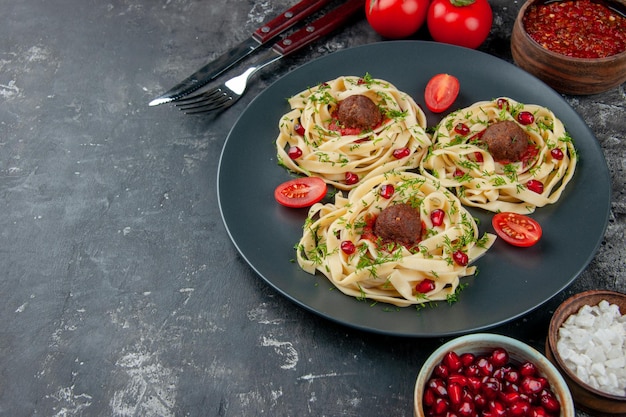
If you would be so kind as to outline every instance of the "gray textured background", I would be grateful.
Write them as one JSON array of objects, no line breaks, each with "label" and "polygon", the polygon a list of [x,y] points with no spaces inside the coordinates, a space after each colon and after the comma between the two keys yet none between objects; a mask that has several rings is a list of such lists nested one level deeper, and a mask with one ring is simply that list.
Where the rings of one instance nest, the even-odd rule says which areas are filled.
[{"label": "gray textured background", "polygon": [[[171,107],[147,108],[147,102],[294,2],[283,0],[264,1],[130,0],[103,2],[91,0],[0,0],[0,324],[0,416],[337,416],[411,416],[414,380],[424,359],[443,339],[418,340],[376,336],[335,325],[294,306],[256,277],[232,247],[219,215],[215,189],[218,158],[227,133],[250,100],[279,76],[313,58],[343,48],[382,40],[363,20],[297,54],[256,79],[245,97],[221,117],[189,117]],[[590,97],[565,97],[595,133],[605,153],[613,181],[612,209],[605,239],[590,266],[571,287],[537,311],[493,331],[515,335],[541,348],[551,311],[567,296],[592,287],[626,291],[626,241],[624,85],[608,92]],[[491,36],[480,49],[510,61],[509,38],[519,2],[492,0],[495,17]]]}]

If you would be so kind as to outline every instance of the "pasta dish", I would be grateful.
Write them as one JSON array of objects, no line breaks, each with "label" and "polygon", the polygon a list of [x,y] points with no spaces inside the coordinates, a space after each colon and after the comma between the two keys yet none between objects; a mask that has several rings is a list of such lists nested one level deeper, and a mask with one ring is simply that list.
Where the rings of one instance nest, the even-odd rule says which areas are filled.
[{"label": "pasta dish", "polygon": [[455,196],[438,183],[419,174],[405,171],[394,171],[369,177],[345,196],[338,192],[333,203],[317,203],[310,208],[304,227],[303,235],[297,246],[297,261],[302,269],[311,274],[319,271],[344,293],[357,298],[384,302],[399,306],[416,305],[438,300],[451,300],[456,294],[461,278],[476,273],[472,262],[486,252],[496,238],[491,233],[480,237],[476,222]]},{"label": "pasta dish", "polygon": [[560,120],[547,108],[536,105],[525,105],[508,98],[502,97],[491,101],[478,102],[464,109],[458,110],[445,117],[437,127],[433,137],[433,145],[420,165],[420,172],[425,176],[439,182],[442,186],[454,191],[464,205],[477,207],[494,212],[532,213],[536,208],[555,203],[574,174],[577,161],[577,155],[571,139]]},{"label": "pasta dish", "polygon": [[288,99],[291,110],[280,119],[279,127],[280,131],[276,143],[278,161],[289,170],[309,176],[318,176],[338,189],[349,190],[374,176],[388,171],[417,168],[432,141],[425,131],[426,118],[423,112],[409,95],[400,91],[388,82],[367,75],[363,77],[343,76],[308,89]]}]

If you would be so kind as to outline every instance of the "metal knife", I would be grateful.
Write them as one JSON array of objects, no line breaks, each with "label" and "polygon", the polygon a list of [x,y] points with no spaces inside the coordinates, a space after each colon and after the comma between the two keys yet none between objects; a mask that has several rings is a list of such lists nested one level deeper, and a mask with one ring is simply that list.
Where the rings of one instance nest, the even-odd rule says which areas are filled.
[{"label": "metal knife", "polygon": [[247,39],[204,66],[172,88],[150,102],[148,106],[155,106],[173,101],[202,87],[263,45],[267,43],[275,37],[303,19],[309,16],[332,0],[302,0],[274,19],[260,27]]}]

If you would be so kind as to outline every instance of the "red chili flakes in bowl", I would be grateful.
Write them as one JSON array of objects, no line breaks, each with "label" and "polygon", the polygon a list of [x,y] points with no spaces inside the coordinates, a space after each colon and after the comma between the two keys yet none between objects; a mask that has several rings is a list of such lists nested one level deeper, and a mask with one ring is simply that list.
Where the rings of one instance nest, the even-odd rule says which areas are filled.
[{"label": "red chili flakes in bowl", "polygon": [[605,2],[594,0],[567,0],[533,4],[529,7],[523,19],[525,29],[531,38],[548,50],[564,55],[579,58],[603,58],[618,54],[626,50],[626,19],[623,15],[607,6]]}]

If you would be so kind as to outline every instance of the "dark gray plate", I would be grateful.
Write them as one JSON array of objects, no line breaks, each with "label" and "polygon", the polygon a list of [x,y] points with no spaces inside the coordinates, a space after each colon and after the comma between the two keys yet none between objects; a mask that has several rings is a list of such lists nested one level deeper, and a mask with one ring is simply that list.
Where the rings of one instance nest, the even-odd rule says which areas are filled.
[{"label": "dark gray plate", "polygon": [[[521,316],[541,305],[568,286],[587,266],[599,247],[607,225],[610,205],[610,179],[606,162],[595,137],[577,113],[555,92],[537,79],[507,62],[481,52],[442,44],[416,41],[394,41],[362,46],[337,52],[310,62],[281,78],[252,101],[233,127],[224,145],[218,172],[218,197],[223,220],[234,244],[248,264],[271,286],[297,304],[328,319],[359,329],[390,335],[425,337],[456,335],[489,328]],[[362,76],[367,73],[390,82],[413,97],[423,108],[423,92],[428,79],[441,72],[453,74],[460,79],[461,92],[453,108],[465,107],[475,102],[506,95],[522,103],[543,105],[551,109],[563,122],[573,138],[580,157],[576,173],[557,204],[539,209],[532,215],[543,227],[544,234],[540,242],[531,248],[515,248],[499,240],[477,263],[479,275],[465,279],[468,285],[455,304],[438,303],[437,307],[418,311],[411,307],[399,309],[386,304],[373,304],[345,296],[320,275],[312,276],[302,271],[295,262],[294,246],[300,238],[306,209],[286,209],[275,202],[273,194],[275,186],[293,177],[277,164],[274,145],[280,117],[289,110],[286,99],[306,88],[342,75]],[[493,232],[490,213],[480,210],[470,210],[481,222],[481,232]],[[429,114],[429,126],[437,123],[443,115]]]}]

